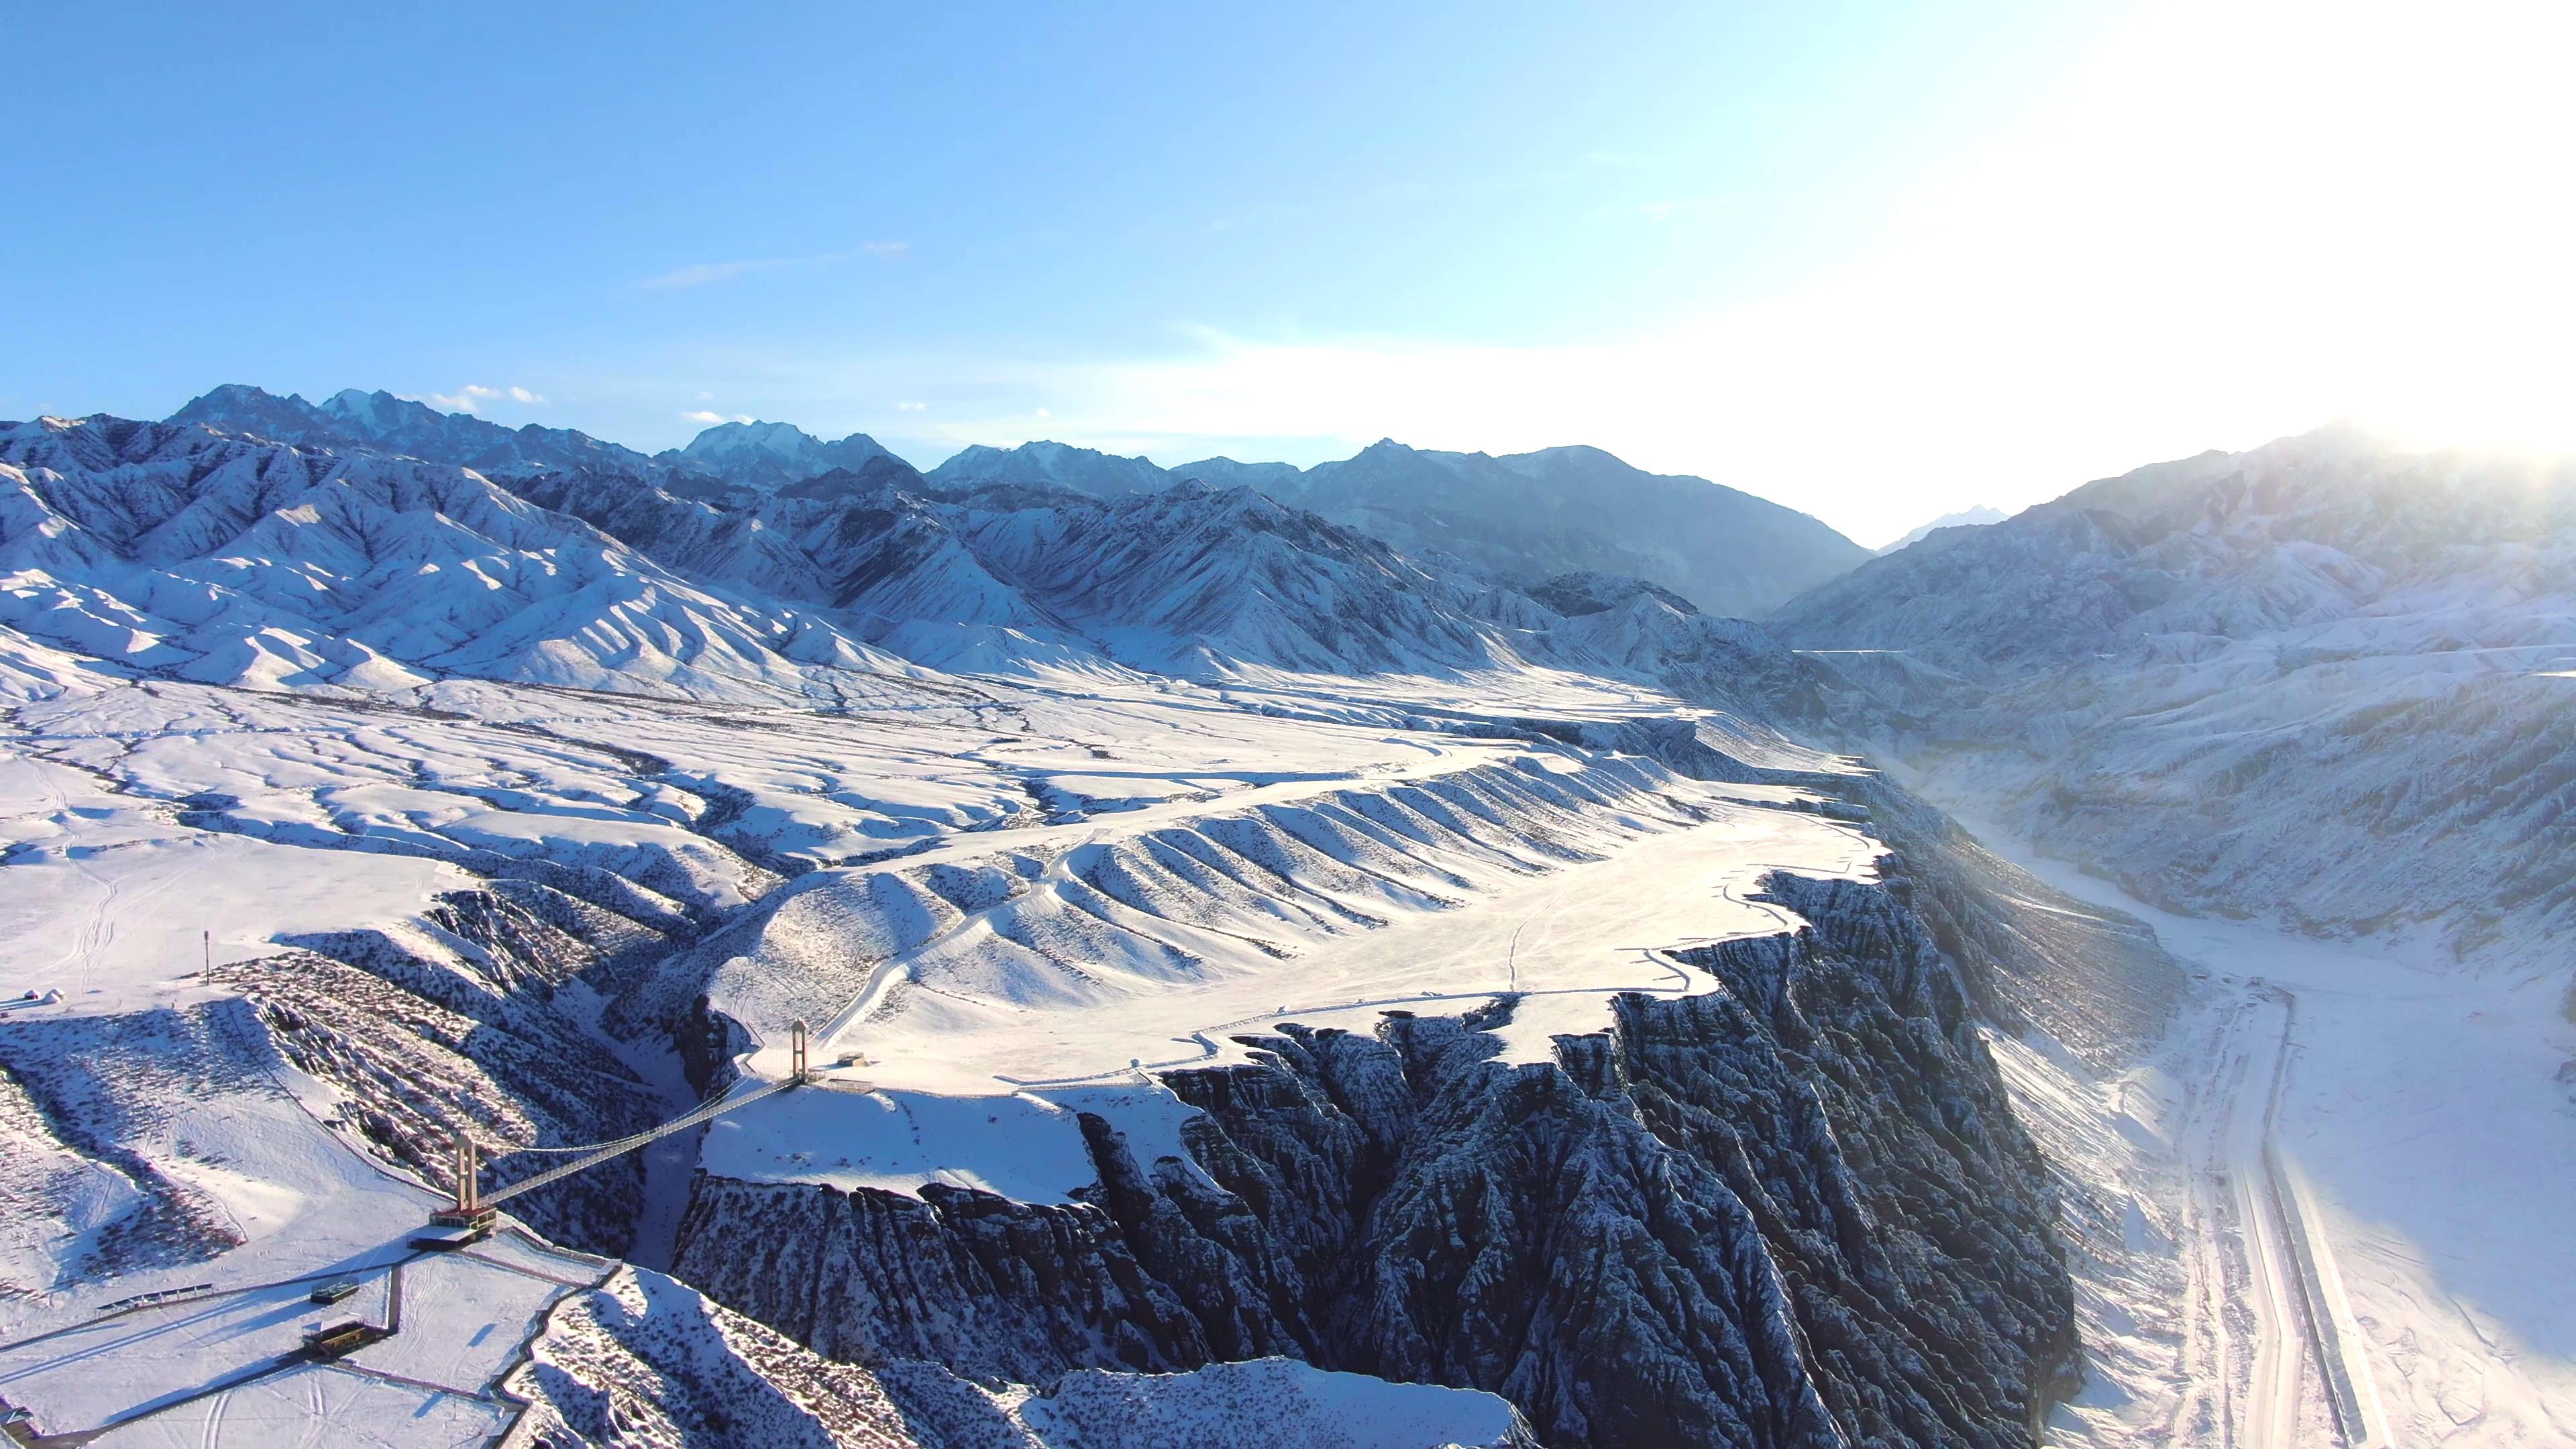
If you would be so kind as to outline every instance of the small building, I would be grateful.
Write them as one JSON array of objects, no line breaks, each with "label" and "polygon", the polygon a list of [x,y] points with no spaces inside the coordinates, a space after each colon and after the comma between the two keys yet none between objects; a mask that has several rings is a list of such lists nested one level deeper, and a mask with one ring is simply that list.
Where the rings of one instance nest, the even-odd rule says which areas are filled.
[{"label": "small building", "polygon": [[305,1356],[316,1360],[335,1359],[387,1336],[387,1331],[361,1321],[352,1320],[334,1326],[313,1329],[305,1333],[303,1340]]}]

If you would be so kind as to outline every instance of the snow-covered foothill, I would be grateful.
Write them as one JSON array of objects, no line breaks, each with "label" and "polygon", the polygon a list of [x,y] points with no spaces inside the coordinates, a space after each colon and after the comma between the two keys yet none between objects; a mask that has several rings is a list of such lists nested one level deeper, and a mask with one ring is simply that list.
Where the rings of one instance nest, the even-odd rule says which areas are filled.
[{"label": "snow-covered foothill", "polygon": [[2361,937],[2429,927],[2461,958],[2551,966],[2576,927],[2576,879],[2565,868],[2576,757],[2567,675],[2576,665],[2576,460],[2463,451],[2417,452],[2341,425],[2237,454],[2211,453],[2096,482],[1999,524],[1938,533],[1787,604],[1765,626],[1893,707],[1843,709],[1844,728],[1913,764],[1949,795],[1993,801],[2003,823],[2055,854],[2090,861],[2140,898],[2178,910],[2267,919],[2297,930]]}]

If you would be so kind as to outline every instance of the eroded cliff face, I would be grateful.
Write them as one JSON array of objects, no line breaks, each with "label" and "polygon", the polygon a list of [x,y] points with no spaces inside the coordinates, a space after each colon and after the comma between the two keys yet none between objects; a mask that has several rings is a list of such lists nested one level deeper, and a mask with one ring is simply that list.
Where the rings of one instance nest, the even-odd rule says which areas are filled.
[{"label": "eroded cliff face", "polygon": [[1798,933],[1724,943],[1688,954],[1720,989],[1687,999],[1621,997],[1609,1031],[1557,1038],[1553,1061],[1499,1060],[1511,999],[1457,1018],[1388,1013],[1374,1035],[1296,1028],[1253,1040],[1248,1064],[1170,1073],[1163,1081],[1201,1113],[1182,1133],[1190,1157],[1140,1162],[1105,1120],[1084,1123],[1100,1183],[1072,1205],[1039,1205],[935,1186],[918,1196],[702,1178],[681,1232],[678,1275],[834,1359],[928,1359],[975,1378],[1044,1383],[1079,1368],[1175,1369],[1278,1353],[1392,1379],[1490,1389],[1513,1401],[1549,1445],[2018,1444],[2080,1376],[2071,1302],[2044,1165],[2010,1113],[1957,974],[1911,908],[1902,875],[1876,886],[1773,875],[1768,893],[1811,923]]},{"label": "eroded cliff face", "polygon": [[[568,1010],[564,990],[578,981],[593,988],[668,945],[648,927],[530,881],[502,880],[442,897],[415,932],[348,931],[304,938],[289,952],[215,967],[209,981],[246,997],[279,1058],[337,1093],[340,1105],[327,1122],[442,1191],[453,1191],[453,1142],[469,1132],[490,1157],[520,1148],[582,1142],[641,1129],[668,1112],[670,1105]],[[641,1167],[629,1157],[529,1193],[512,1210],[555,1241],[612,1254],[627,1251],[641,1204]],[[486,1192],[553,1164],[544,1157],[504,1158],[482,1182]]]}]

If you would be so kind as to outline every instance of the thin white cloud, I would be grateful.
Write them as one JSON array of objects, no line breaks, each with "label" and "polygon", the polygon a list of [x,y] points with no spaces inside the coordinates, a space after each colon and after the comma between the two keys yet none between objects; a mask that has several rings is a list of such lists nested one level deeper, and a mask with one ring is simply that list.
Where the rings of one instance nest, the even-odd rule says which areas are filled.
[{"label": "thin white cloud", "polygon": [[644,280],[636,285],[645,290],[668,290],[692,288],[754,272],[794,265],[796,259],[756,259],[690,265]]},{"label": "thin white cloud", "polygon": [[726,415],[706,410],[683,411],[680,415],[684,420],[714,426],[730,422],[747,424],[756,420],[750,415]]},{"label": "thin white cloud", "polygon": [[674,290],[694,288],[753,273],[826,264],[864,256],[886,259],[902,256],[910,250],[908,241],[868,241],[847,250],[805,256],[745,259],[687,265],[646,279],[634,284],[641,290]]},{"label": "thin white cloud", "polygon": [[901,411],[918,413],[926,411],[927,404],[919,401],[898,401],[895,406]]},{"label": "thin white cloud", "polygon": [[484,405],[504,400],[526,406],[541,406],[546,404],[547,398],[522,386],[492,387],[468,383],[453,394],[425,393],[426,401],[449,412],[475,413]]},{"label": "thin white cloud", "polygon": [[1665,199],[1633,204],[1604,206],[1595,213],[1605,217],[1635,217],[1658,223],[1668,221],[1677,216],[1701,215],[1716,210],[1725,204],[1724,198],[1715,197]]}]

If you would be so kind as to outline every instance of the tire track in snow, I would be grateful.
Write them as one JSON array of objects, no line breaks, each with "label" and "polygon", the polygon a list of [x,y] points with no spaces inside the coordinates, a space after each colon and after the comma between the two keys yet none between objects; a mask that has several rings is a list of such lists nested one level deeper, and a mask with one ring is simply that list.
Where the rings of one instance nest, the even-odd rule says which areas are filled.
[{"label": "tire track in snow", "polygon": [[[2287,1076],[2296,1003],[2293,993],[2255,979],[2219,1029],[2211,1066],[2184,1132],[2192,1241],[2186,1259],[2185,1386],[2173,1426],[2178,1441],[2204,1439],[2225,1449],[2295,1449],[2311,1393],[2322,1403],[2337,1442],[2351,1449],[2388,1444],[2366,1368],[2348,1358],[2325,1273],[2333,1268],[2323,1236],[2312,1232],[2293,1178],[2284,1170],[2277,1142],[2279,1106]],[[2254,1328],[2250,1351],[2238,1341],[2229,1319],[2242,1316]]]}]

